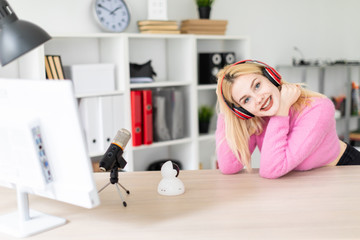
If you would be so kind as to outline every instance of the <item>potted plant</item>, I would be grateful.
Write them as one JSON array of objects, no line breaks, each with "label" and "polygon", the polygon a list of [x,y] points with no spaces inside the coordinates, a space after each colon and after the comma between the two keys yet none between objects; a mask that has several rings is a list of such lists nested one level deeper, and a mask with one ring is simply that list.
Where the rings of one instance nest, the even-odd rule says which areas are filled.
[{"label": "potted plant", "polygon": [[200,19],[208,19],[210,18],[210,14],[212,3],[213,5],[214,0],[196,0],[196,3],[198,7],[199,15]]},{"label": "potted plant", "polygon": [[199,118],[199,132],[202,133],[208,133],[209,129],[210,120],[212,117],[214,113],[214,109],[212,107],[204,105],[201,105],[198,112]]}]

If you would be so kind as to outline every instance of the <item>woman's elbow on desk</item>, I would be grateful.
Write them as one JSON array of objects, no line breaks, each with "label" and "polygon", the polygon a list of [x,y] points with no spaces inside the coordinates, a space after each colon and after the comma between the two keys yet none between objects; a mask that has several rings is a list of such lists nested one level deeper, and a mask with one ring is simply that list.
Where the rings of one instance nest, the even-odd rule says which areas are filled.
[{"label": "woman's elbow on desk", "polygon": [[238,162],[231,163],[227,163],[225,164],[220,161],[218,163],[220,172],[227,175],[234,174],[235,174],[239,172],[243,169],[243,165],[239,162],[236,160]]},{"label": "woman's elbow on desk", "polygon": [[219,168],[220,172],[225,175],[230,175],[239,173],[242,169],[239,170],[235,169],[237,170],[233,169],[223,169]]},{"label": "woman's elbow on desk", "polygon": [[276,179],[281,177],[287,174],[289,171],[284,172],[280,171],[272,170],[274,171],[265,171],[264,168],[260,168],[259,170],[259,174],[262,178],[271,179]]}]

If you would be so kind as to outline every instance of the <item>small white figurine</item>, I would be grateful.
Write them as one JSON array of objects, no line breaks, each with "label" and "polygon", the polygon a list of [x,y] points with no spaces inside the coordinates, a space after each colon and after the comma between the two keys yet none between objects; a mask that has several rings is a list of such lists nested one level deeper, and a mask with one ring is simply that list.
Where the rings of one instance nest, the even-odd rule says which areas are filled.
[{"label": "small white figurine", "polygon": [[177,165],[172,163],[172,161],[167,161],[162,165],[161,169],[161,173],[162,177],[163,177],[158,186],[158,193],[162,195],[171,196],[179,195],[184,193],[185,191],[185,187],[182,181],[178,178],[177,177],[179,173],[179,169],[174,169],[174,164],[177,168]]}]

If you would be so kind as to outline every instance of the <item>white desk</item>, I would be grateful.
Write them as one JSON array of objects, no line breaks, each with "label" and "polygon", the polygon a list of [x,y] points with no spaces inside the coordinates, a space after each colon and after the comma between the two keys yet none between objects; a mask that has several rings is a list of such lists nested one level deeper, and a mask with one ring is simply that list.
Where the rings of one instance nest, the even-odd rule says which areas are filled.
[{"label": "white desk", "polygon": [[[29,238],[52,240],[60,239],[73,240],[86,239],[90,240],[111,239],[220,239],[224,240],[231,239],[360,239],[360,166],[326,167],[306,172],[294,172],[280,179],[272,180],[261,178],[256,171],[251,174],[222,175],[216,170],[182,171],[178,177],[184,181],[186,193],[175,197],[158,196],[157,186],[161,178],[160,172],[136,172],[119,174],[120,182],[132,192],[125,198],[129,206],[123,207],[115,187],[111,185],[100,193],[101,203],[99,207],[90,210],[35,196],[30,196],[30,208],[68,219],[68,224]],[[15,190],[0,188],[0,215],[16,209]],[[95,177],[99,188],[108,182],[109,173],[96,173]],[[0,233],[0,240],[14,239]]]}]

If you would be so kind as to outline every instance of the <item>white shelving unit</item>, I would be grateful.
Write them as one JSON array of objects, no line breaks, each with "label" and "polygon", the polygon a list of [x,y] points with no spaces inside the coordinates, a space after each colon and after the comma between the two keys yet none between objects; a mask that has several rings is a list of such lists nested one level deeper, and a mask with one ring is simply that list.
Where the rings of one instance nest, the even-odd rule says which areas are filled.
[{"label": "white shelving unit", "polygon": [[[360,81],[360,65],[353,65],[349,64],[349,65],[307,66],[278,66],[277,68],[287,82],[300,82],[305,83],[310,90],[316,91],[324,94],[329,97],[332,97],[342,95],[346,96],[346,99],[351,99],[351,83],[354,82],[359,85]],[[351,101],[346,101],[345,108],[345,115],[336,119],[336,124],[338,135],[343,137],[345,142],[349,142],[349,133],[359,128],[358,120],[359,122],[359,116],[355,116],[351,115]]]},{"label": "white shelving unit", "polygon": [[[215,138],[214,134],[216,121],[215,116],[212,121],[210,133],[205,135],[199,134],[198,125],[198,108],[201,104],[216,105],[215,84],[207,85],[198,85],[198,77],[197,60],[198,53],[209,52],[235,52],[237,60],[249,58],[249,37],[233,36],[178,35],[122,33],[118,34],[102,34],[76,35],[72,34],[68,35],[54,36],[51,40],[20,59],[0,69],[0,78],[16,78],[45,79],[44,55],[60,55],[63,65],[105,63],[115,63],[115,92],[101,92],[77,96],[80,103],[85,98],[109,97],[116,96],[120,98],[117,110],[121,112],[121,119],[117,120],[117,124],[122,127],[131,130],[131,112],[130,91],[137,89],[176,88],[181,89],[184,95],[184,109],[185,133],[183,138],[169,141],[155,142],[150,145],[144,145],[133,147],[130,140],[125,150],[125,158],[128,163],[125,170],[130,171],[139,171],[146,170],[151,163],[158,160],[173,159],[179,160],[182,164],[184,169],[198,169],[200,165],[204,168],[213,168],[215,156]],[[129,62],[144,63],[152,59],[152,65],[157,75],[153,83],[141,84],[130,84]],[[98,160],[106,150],[107,145],[103,151],[89,153],[94,161]]]}]

